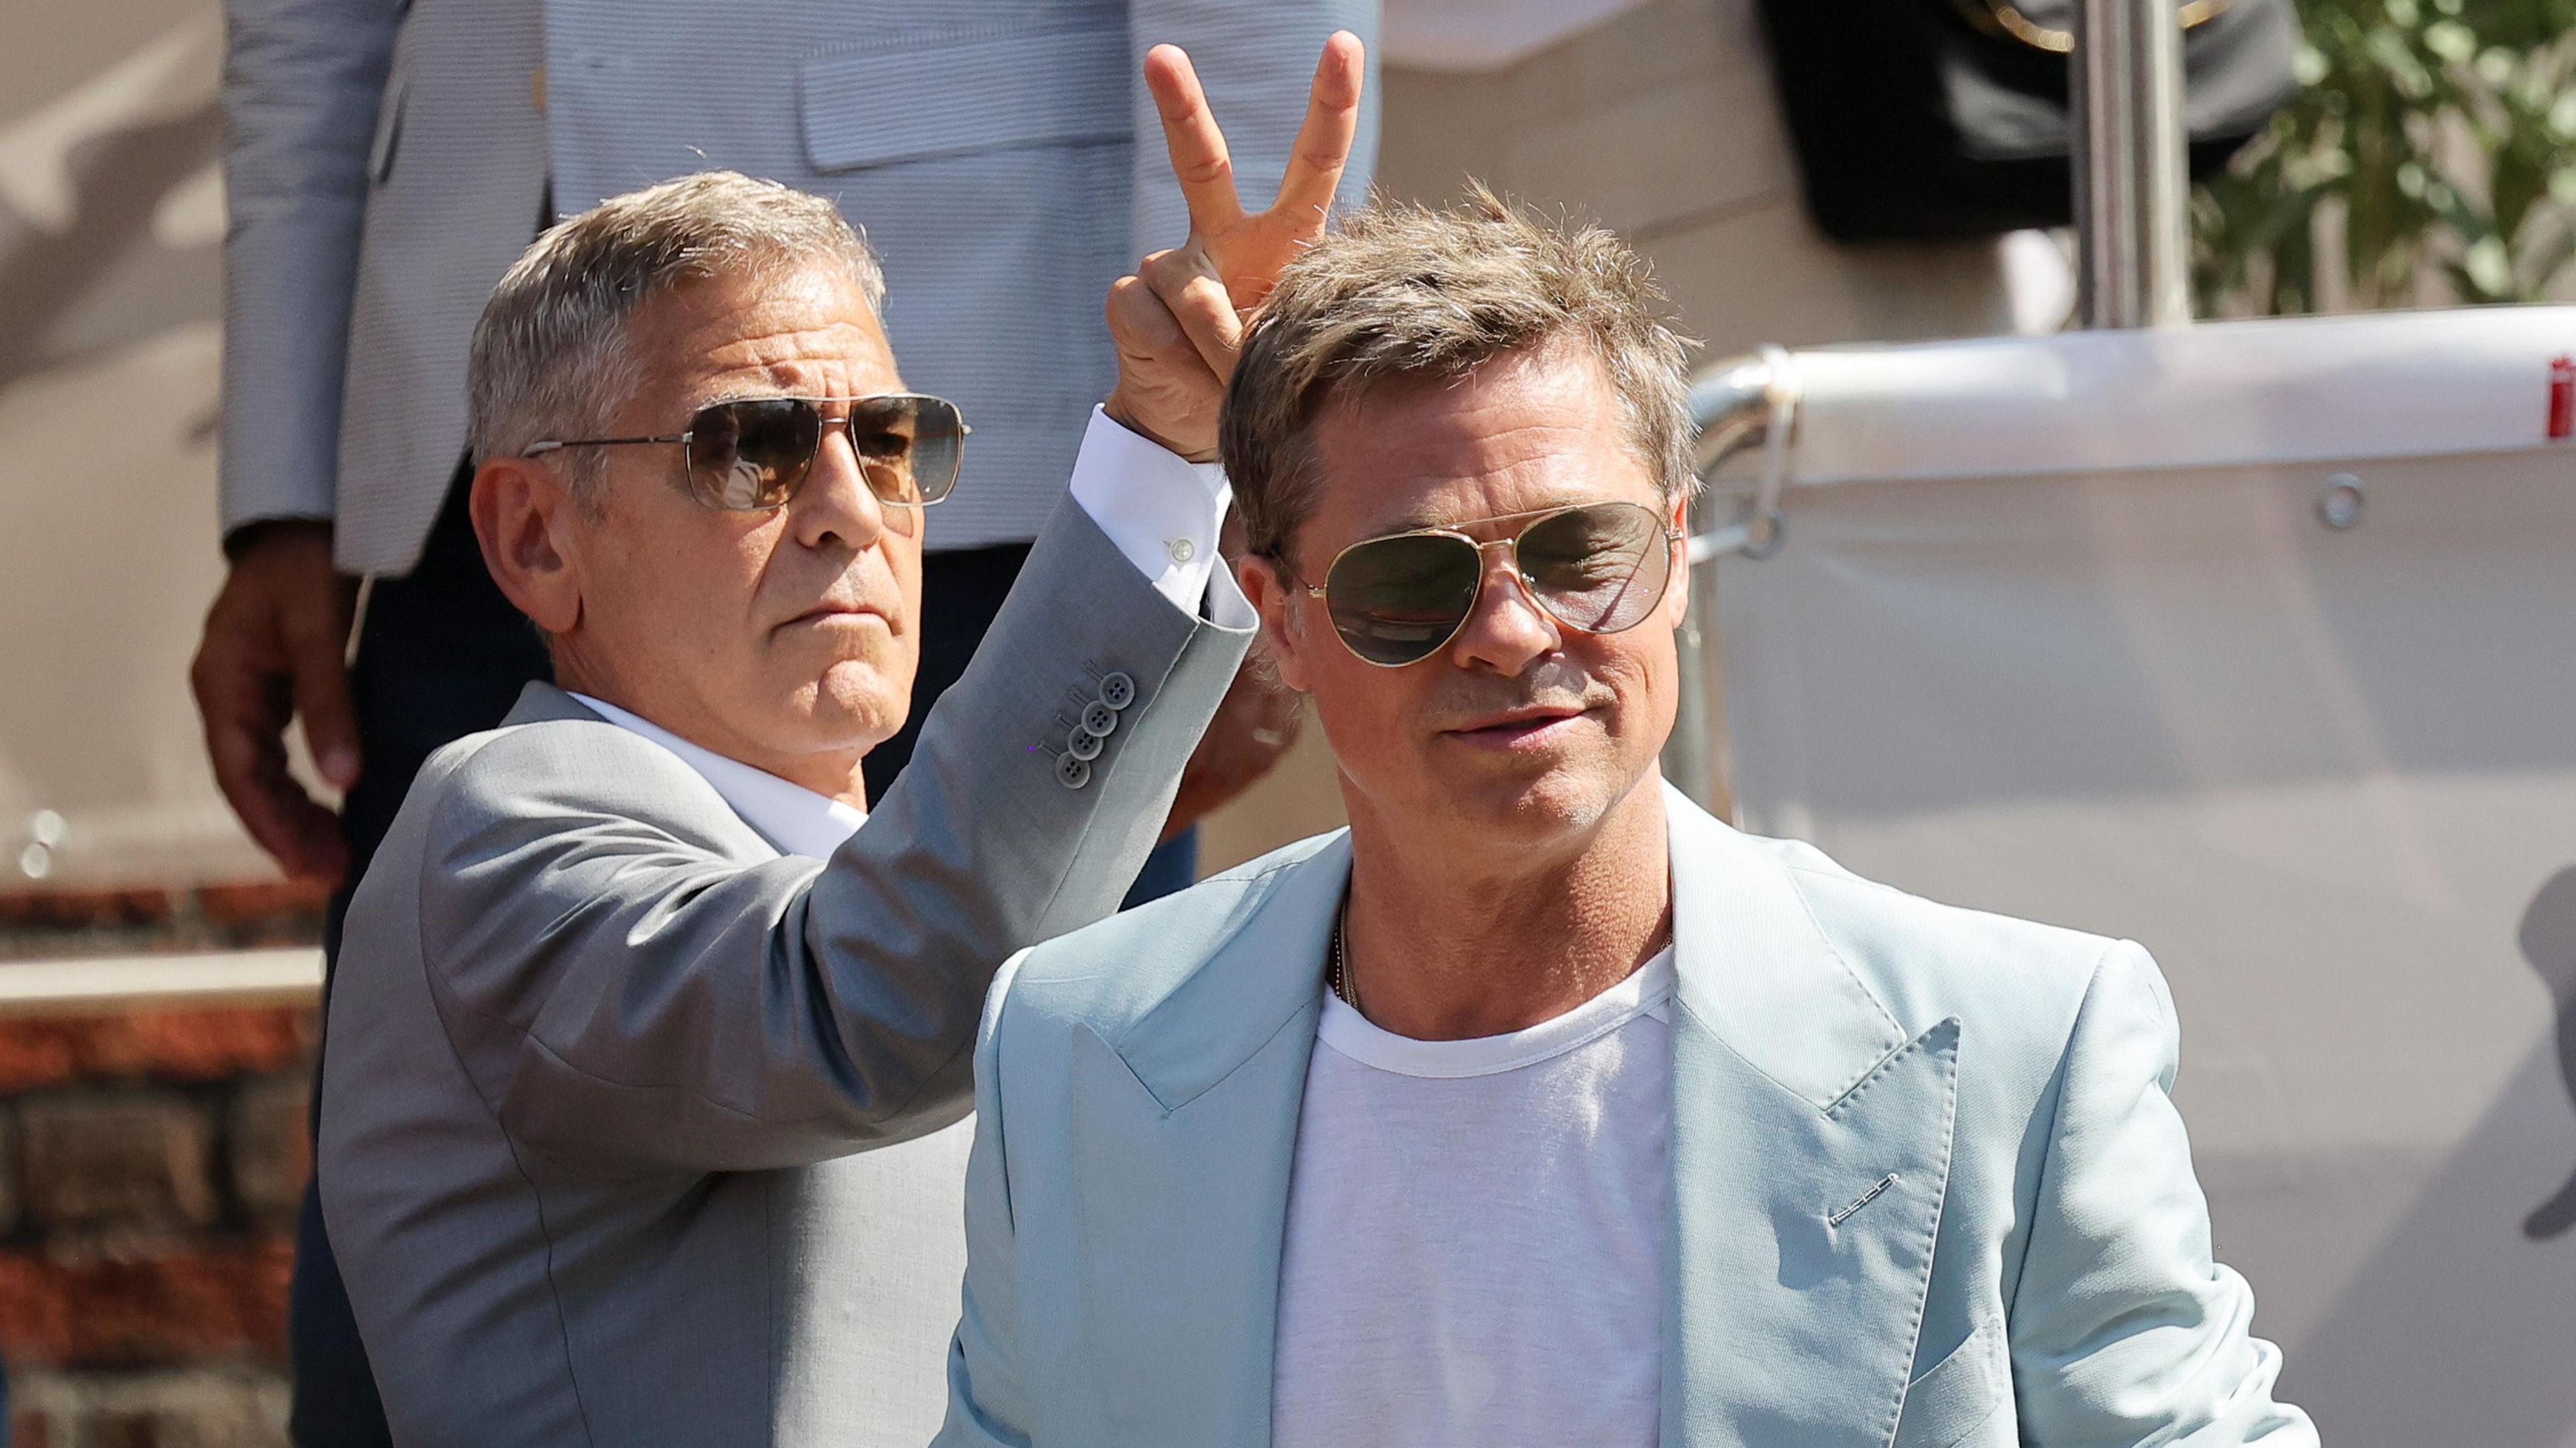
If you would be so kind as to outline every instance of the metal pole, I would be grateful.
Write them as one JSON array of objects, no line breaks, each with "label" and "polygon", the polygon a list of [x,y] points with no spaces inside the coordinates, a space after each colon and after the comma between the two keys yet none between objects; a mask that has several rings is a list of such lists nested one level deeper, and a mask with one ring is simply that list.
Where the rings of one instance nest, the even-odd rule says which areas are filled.
[{"label": "metal pole", "polygon": [[[1777,507],[1755,507],[1734,523],[1715,526],[1709,515],[1711,499],[1705,492],[1692,504],[1688,573],[1690,589],[1685,619],[1679,635],[1677,720],[1662,755],[1663,777],[1700,805],[1722,814],[1731,812],[1728,785],[1718,751],[1722,730],[1721,679],[1713,664],[1716,597],[1715,562],[1720,555],[1751,550],[1765,554],[1779,543]],[[1696,467],[1704,480],[1730,457],[1754,445],[1774,442],[1774,429],[1785,425],[1794,405],[1794,380],[1788,376],[1787,353],[1768,347],[1762,353],[1731,359],[1703,371],[1693,382],[1689,401],[1699,430]]]},{"label": "metal pole", "polygon": [[[1708,644],[1714,612],[1714,570],[1695,564],[1685,568],[1690,590],[1685,616],[1677,637],[1677,706],[1674,726],[1661,755],[1664,779],[1704,809],[1716,810],[1720,775],[1715,754],[1716,701],[1711,697],[1716,684]],[[1692,532],[1701,531],[1699,501],[1695,499],[1691,508]]]},{"label": "metal pole", "polygon": [[2182,35],[2175,0],[2078,0],[2074,26],[2072,110],[2075,212],[2078,241],[2078,313],[2084,326],[2098,328],[2181,325],[2190,321],[2185,121],[2183,108]]}]

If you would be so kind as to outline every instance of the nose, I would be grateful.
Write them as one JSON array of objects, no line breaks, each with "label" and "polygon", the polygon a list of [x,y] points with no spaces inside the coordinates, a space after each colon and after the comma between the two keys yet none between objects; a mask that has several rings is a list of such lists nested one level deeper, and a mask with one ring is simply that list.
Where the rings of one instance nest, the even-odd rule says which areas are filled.
[{"label": "nose", "polygon": [[1464,669],[1486,668],[1510,678],[1562,647],[1562,633],[1556,620],[1538,605],[1518,571],[1512,547],[1507,543],[1485,545],[1479,552],[1484,575],[1472,612],[1449,647],[1453,664]]},{"label": "nose", "polygon": [[836,544],[858,553],[874,546],[887,530],[886,512],[869,486],[845,426],[827,424],[810,476],[790,505],[790,527],[801,544],[820,551]]}]

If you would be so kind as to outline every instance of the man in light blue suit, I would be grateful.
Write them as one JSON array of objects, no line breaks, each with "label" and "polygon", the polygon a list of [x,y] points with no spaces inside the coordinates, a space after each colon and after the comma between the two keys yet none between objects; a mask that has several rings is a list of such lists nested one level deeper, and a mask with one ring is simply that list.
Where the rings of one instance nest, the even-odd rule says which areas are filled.
[{"label": "man in light blue suit", "polygon": [[2005,1448],[2009,1445],[2315,1445],[2306,1415],[2271,1398],[2279,1352],[2250,1333],[2250,1289],[2210,1255],[2208,1216],[2173,1104],[2176,1016],[2159,972],[2139,946],[1938,905],[1854,877],[1808,846],[1741,836],[1660,783],[1655,763],[1673,722],[1691,445],[1679,348],[1635,257],[1605,232],[1548,226],[1481,194],[1460,212],[1365,212],[1291,265],[1249,331],[1229,389],[1221,446],[1254,553],[1238,571],[1288,684],[1311,697],[1336,756],[1351,827],[1019,955],[996,980],[979,1037],[964,1312],[951,1355],[946,1445],[1757,1445],[1761,1448]]}]

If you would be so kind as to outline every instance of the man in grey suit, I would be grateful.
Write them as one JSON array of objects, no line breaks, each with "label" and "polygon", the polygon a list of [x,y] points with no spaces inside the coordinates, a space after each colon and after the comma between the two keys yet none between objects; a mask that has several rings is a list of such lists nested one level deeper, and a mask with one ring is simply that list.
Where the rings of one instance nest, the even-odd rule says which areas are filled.
[{"label": "man in grey suit", "polygon": [[[1013,949],[1107,914],[1152,845],[1182,766],[1248,642],[1249,609],[1215,563],[1225,491],[1212,458],[1217,396],[1246,303],[1320,226],[1354,128],[1362,67],[1355,38],[1327,47],[1298,153],[1274,208],[1209,224],[1111,289],[1120,379],[1092,420],[1069,490],[974,665],[932,714],[911,770],[871,803],[860,761],[902,721],[919,630],[922,518],[954,481],[963,425],[948,402],[910,392],[877,323],[874,261],[827,201],[726,173],[690,178],[614,199],[544,235],[494,291],[473,347],[474,531],[498,585],[545,635],[561,687],[532,685],[504,727],[442,749],[422,771],[349,909],[321,1097],[321,1199],[397,1441],[419,1443],[919,1443],[937,1425],[943,1328],[954,1315],[962,1138],[930,1135],[966,1111],[971,1030],[990,970]],[[1175,167],[1203,175],[1224,159],[1185,59],[1159,50],[1147,67],[1176,117]]]},{"label": "man in grey suit", "polygon": [[[1266,186],[1283,174],[1314,51],[1337,26],[1371,33],[1372,0],[774,0],[755,6],[660,0],[226,0],[225,116],[227,200],[221,520],[232,571],[208,618],[194,679],[218,781],[253,837],[292,873],[353,885],[425,757],[450,740],[496,723],[549,660],[487,577],[464,512],[465,370],[469,333],[487,294],[545,220],[653,181],[721,166],[829,197],[865,228],[892,284],[883,322],[915,385],[954,400],[977,425],[970,486],[943,507],[925,547],[926,622],[909,724],[866,760],[881,793],[940,689],[961,671],[1053,505],[1114,364],[1097,328],[1100,293],[1146,249],[1181,236],[1187,220],[1135,76],[1148,45],[1171,41],[1199,55],[1242,144],[1241,173]],[[294,1295],[299,1439],[350,1443],[374,1413],[319,1223],[308,1209]],[[1266,756],[1259,728],[1217,730],[1183,803],[1201,810]],[[336,817],[287,770],[288,721],[298,719],[322,776],[346,793]],[[1374,124],[1364,113],[1345,192],[1365,189]],[[359,578],[369,580],[353,663],[343,665]]]}]

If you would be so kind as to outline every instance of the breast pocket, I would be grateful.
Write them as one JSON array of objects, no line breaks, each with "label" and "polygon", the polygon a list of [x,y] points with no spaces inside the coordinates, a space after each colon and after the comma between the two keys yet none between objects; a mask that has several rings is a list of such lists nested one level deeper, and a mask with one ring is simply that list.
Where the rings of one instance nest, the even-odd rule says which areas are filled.
[{"label": "breast pocket", "polygon": [[2011,1402],[2008,1347],[2003,1323],[1997,1319],[1978,1328],[1955,1349],[1908,1386],[1892,1448],[2008,1448],[2018,1437]]},{"label": "breast pocket", "polygon": [[1025,147],[1129,140],[1134,135],[1124,6],[1084,6],[1037,24],[873,42],[857,49],[818,54],[801,67],[799,98],[805,150],[816,171],[831,173]]}]

